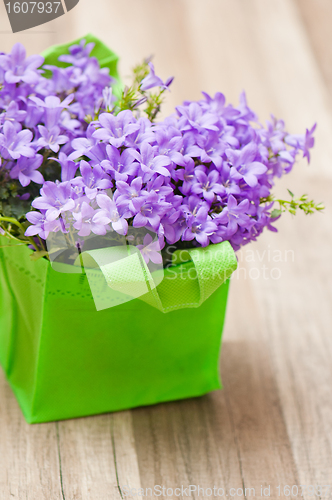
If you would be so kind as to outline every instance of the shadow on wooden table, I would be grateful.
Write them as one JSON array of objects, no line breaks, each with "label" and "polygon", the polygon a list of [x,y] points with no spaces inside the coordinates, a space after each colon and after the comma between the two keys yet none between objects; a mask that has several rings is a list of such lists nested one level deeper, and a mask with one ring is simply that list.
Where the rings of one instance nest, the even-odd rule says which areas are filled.
[{"label": "shadow on wooden table", "polygon": [[261,486],[271,485],[271,492],[279,484],[298,484],[296,470],[267,350],[261,343],[247,342],[225,342],[222,351],[222,376],[224,389],[199,398],[163,404],[152,407],[135,409],[132,413],[136,446],[142,487],[147,488],[156,485],[164,485],[173,488],[183,485],[199,485],[204,488],[216,486],[228,489],[232,488],[255,487],[257,496]]}]

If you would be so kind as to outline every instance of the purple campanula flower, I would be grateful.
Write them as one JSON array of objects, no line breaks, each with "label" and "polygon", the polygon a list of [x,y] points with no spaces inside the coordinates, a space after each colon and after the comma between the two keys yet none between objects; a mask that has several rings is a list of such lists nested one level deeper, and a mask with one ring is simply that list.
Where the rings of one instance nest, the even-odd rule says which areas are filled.
[{"label": "purple campanula flower", "polygon": [[32,181],[38,184],[43,184],[44,180],[43,175],[37,170],[41,165],[43,161],[43,156],[38,154],[33,158],[28,158],[22,157],[16,162],[15,166],[10,170],[10,175],[13,180],[18,178],[22,186],[25,187],[29,185],[31,181]]},{"label": "purple campanula flower", "polygon": [[52,158],[60,164],[61,168],[61,181],[63,182],[70,181],[74,178],[78,168],[78,164],[73,161],[70,160],[65,153],[61,152],[59,154],[59,158]]},{"label": "purple campanula flower", "polygon": [[90,54],[93,49],[95,45],[93,42],[86,44],[86,40],[82,39],[78,45],[72,45],[69,49],[69,54],[64,54],[59,57],[59,61],[67,63],[79,67],[83,67],[87,64]]},{"label": "purple campanula flower", "polygon": [[[174,197],[173,190],[172,186],[164,183],[169,181],[169,178],[161,175],[159,176],[153,176],[146,184],[146,191],[151,192],[153,191],[159,195],[161,199],[166,199],[169,195],[173,198],[172,200],[172,204],[174,207]],[[178,197],[181,198],[182,201],[182,197]]]},{"label": "purple campanula flower", "polygon": [[156,128],[155,131],[154,136],[158,146],[158,152],[160,155],[169,157],[170,160],[177,165],[185,166],[185,160],[181,152],[180,152],[183,146],[183,139],[181,133],[174,127],[168,127],[166,128]]},{"label": "purple campanula flower", "polygon": [[46,240],[48,237],[50,232],[56,232],[61,229],[60,222],[57,220],[51,222],[46,220],[45,211],[37,212],[39,211],[34,211],[26,214],[26,219],[32,224],[26,229],[25,236],[29,237],[39,235],[42,239]]},{"label": "purple campanula flower", "polygon": [[[223,117],[223,119],[228,120],[233,119],[237,117],[241,114],[240,111],[234,108],[231,105],[225,106],[226,101],[225,97],[221,92],[217,92],[212,99],[207,93],[203,92],[202,93],[205,99],[205,103],[203,100],[203,107],[211,112]],[[205,104],[206,101],[206,106]]]},{"label": "purple campanula flower", "polygon": [[44,65],[43,68],[52,72],[51,85],[52,83],[52,94],[61,94],[68,91],[68,89],[73,88],[72,82],[67,68],[63,68],[55,66],[49,65]]},{"label": "purple campanula flower", "polygon": [[206,201],[211,204],[214,200],[216,194],[221,194],[225,191],[222,186],[220,186],[219,176],[219,172],[215,170],[211,170],[207,175],[203,170],[196,169],[195,172],[196,182],[194,182],[191,188],[191,192],[194,194],[202,195]]},{"label": "purple campanula flower", "polygon": [[233,235],[232,233],[227,226],[228,225],[224,225],[218,224],[217,229],[214,234],[211,235],[210,238],[211,243],[216,244],[230,239]]},{"label": "purple campanula flower", "polygon": [[197,215],[199,208],[203,207],[208,211],[210,207],[210,204],[196,195],[190,195],[190,196],[184,199],[181,208],[182,212],[188,216],[193,215]]},{"label": "purple campanula flower", "polygon": [[[86,152],[85,156],[87,156],[90,160],[92,165],[93,164],[101,164],[104,160],[105,162],[105,158],[108,158],[107,151],[107,144],[101,143],[97,143]],[[72,155],[70,153],[70,159],[73,159]]]},{"label": "purple campanula flower", "polygon": [[61,114],[59,123],[63,128],[72,133],[78,133],[76,129],[80,128],[81,127],[81,123],[79,120],[72,118],[70,113],[68,111],[64,110],[63,110]]},{"label": "purple campanula flower", "polygon": [[96,145],[97,139],[93,139],[93,134],[96,130],[95,125],[90,124],[87,129],[85,133],[84,137],[79,137],[72,140],[71,145],[75,151],[70,154],[70,159],[74,160],[84,155],[88,155],[91,148]]},{"label": "purple campanula flower", "polygon": [[181,153],[186,157],[196,158],[200,158],[201,152],[202,154],[202,149],[198,146],[196,142],[197,140],[197,134],[192,132],[193,131],[185,132],[187,131],[183,132],[183,146],[181,150]]},{"label": "purple campanula flower", "polygon": [[281,120],[277,120],[272,114],[271,121],[267,121],[267,125],[266,129],[259,130],[259,133],[263,140],[265,145],[272,150],[274,155],[278,155],[281,151],[286,150],[286,146],[285,139],[287,135],[284,128],[285,123]]},{"label": "purple campanula flower", "polygon": [[60,214],[75,209],[75,202],[72,196],[72,187],[70,182],[55,183],[50,181],[46,181],[40,191],[41,197],[36,198],[32,203],[32,207],[39,209],[46,210],[46,218],[48,221],[52,221],[58,218]]},{"label": "purple campanula flower", "polygon": [[155,133],[156,129],[152,128],[152,124],[148,118],[141,117],[136,121],[140,128],[134,133],[126,136],[126,147],[137,149],[142,143],[146,141],[152,144],[155,140]]},{"label": "purple campanula flower", "polygon": [[182,168],[178,169],[173,172],[173,177],[177,181],[182,180],[183,182],[181,186],[180,185],[180,190],[184,195],[188,195],[195,180],[195,163],[193,159],[189,157],[185,157],[185,164],[183,170]]},{"label": "purple campanula flower", "polygon": [[235,197],[231,194],[228,199],[228,203],[223,209],[221,213],[215,216],[214,221],[219,224],[226,224],[229,231],[233,234],[238,230],[238,226],[246,226],[250,227],[250,219],[248,215],[246,215],[249,209],[249,203],[248,199],[243,200],[238,204]]},{"label": "purple campanula flower", "polygon": [[257,116],[249,107],[247,102],[246,93],[243,91],[240,95],[240,100],[239,98],[240,103],[237,109],[240,111],[240,117],[239,117],[242,121],[244,120],[249,124],[250,121],[254,122],[258,122]]},{"label": "purple campanula flower", "polygon": [[126,137],[136,132],[140,129],[140,125],[135,120],[131,111],[127,110],[121,112],[116,116],[109,113],[104,113],[99,116],[99,121],[101,128],[97,129],[93,134],[93,137],[100,140],[108,142],[115,147],[118,148],[124,145],[126,141]]},{"label": "purple campanula flower", "polygon": [[99,212],[94,209],[87,203],[83,202],[78,212],[73,212],[73,216],[76,221],[72,226],[78,231],[78,235],[83,237],[88,236],[93,232],[94,234],[101,235],[105,235],[110,228],[107,224],[102,224],[95,221],[95,215]]},{"label": "purple campanula flower", "polygon": [[4,77],[5,81],[10,84],[16,84],[20,82],[23,82],[31,85],[36,84],[40,76],[37,70],[43,63],[44,59],[42,56],[36,55],[26,58],[26,51],[23,45],[18,43],[13,46],[11,53],[7,55],[0,55],[0,65],[5,72]]},{"label": "purple campanula flower", "polygon": [[123,207],[127,207],[134,211],[134,207],[130,204],[133,199],[141,196],[142,186],[143,182],[141,177],[136,177],[138,178],[133,179],[131,183],[129,184],[123,181],[117,181],[116,185],[118,190],[114,193],[114,198],[119,206]]},{"label": "purple campanula flower", "polygon": [[110,112],[114,98],[112,90],[112,88],[108,86],[103,89],[103,94],[102,92],[103,98],[103,104],[107,112]]},{"label": "purple campanula flower", "polygon": [[179,241],[184,231],[187,226],[187,221],[186,217],[182,214],[181,210],[177,210],[173,208],[161,219],[161,223],[164,231],[164,235],[166,239],[169,244],[173,244]]},{"label": "purple campanula flower", "polygon": [[[257,207],[255,217],[256,221],[251,230],[256,228],[259,227],[267,227],[267,229],[273,232],[278,232],[277,228],[273,226],[271,222],[270,211],[273,206],[273,203],[269,203],[271,204],[261,205]],[[282,215],[279,215],[279,216],[273,219],[272,220],[273,223],[277,221],[280,217]]]},{"label": "purple campanula flower", "polygon": [[221,136],[223,142],[228,144],[230,147],[237,148],[240,146],[240,142],[238,138],[236,137],[235,132],[235,127],[233,126],[229,125],[225,126]]},{"label": "purple campanula flower", "polygon": [[82,160],[80,163],[81,178],[77,177],[75,180],[75,184],[80,181],[81,181],[80,185],[84,186],[86,196],[91,200],[95,198],[100,190],[104,190],[109,189],[113,187],[113,183],[109,176],[105,174],[104,171],[100,165],[96,165],[92,168],[87,161]]},{"label": "purple campanula flower", "polygon": [[310,149],[314,147],[315,141],[313,135],[316,129],[317,125],[318,124],[314,124],[314,126],[309,130],[307,129],[306,131],[303,148],[303,157],[307,157],[308,163],[310,163]]},{"label": "purple campanula flower", "polygon": [[[82,85],[84,92],[87,93],[87,86],[90,86],[92,84],[96,86],[100,89],[101,93],[104,88],[115,80],[109,76],[109,68],[100,68],[99,61],[93,57],[88,59],[86,64],[84,67],[79,79],[79,81]],[[77,93],[80,95],[80,92]]]},{"label": "purple campanula flower", "polygon": [[239,195],[241,194],[241,190],[236,180],[232,179],[230,175],[231,167],[226,163],[228,162],[223,162],[222,167],[220,171],[220,186],[222,190],[218,193],[222,198],[226,196],[228,197],[230,194],[235,195]]},{"label": "purple campanula flower", "polygon": [[4,125],[2,124],[6,121],[8,121],[14,125],[16,131],[18,132],[23,129],[22,128],[21,122],[25,120],[27,113],[26,111],[22,110],[19,109],[19,106],[17,102],[13,101],[11,101],[5,112],[0,114],[0,125]]},{"label": "purple campanula flower", "polygon": [[29,194],[31,193],[25,193],[22,195],[17,195],[17,196],[20,200],[25,201],[29,200],[31,195]]},{"label": "purple campanula flower", "polygon": [[122,153],[115,147],[109,144],[106,148],[108,159],[101,162],[101,165],[105,171],[111,175],[116,180],[121,180],[126,181],[129,175],[135,175],[137,171],[138,165],[135,161],[132,149],[125,149]]},{"label": "purple campanula flower", "polygon": [[55,96],[47,96],[43,102],[39,97],[31,96],[30,100],[45,110],[45,123],[46,127],[50,129],[55,126],[58,122],[61,114],[63,110],[69,106],[73,99],[75,95],[69,95],[61,102],[59,97]]},{"label": "purple campanula flower", "polygon": [[148,181],[155,173],[168,177],[170,176],[169,170],[165,167],[170,165],[171,161],[167,156],[162,155],[158,155],[153,147],[147,142],[143,142],[140,147],[140,153],[133,151],[132,154],[139,163],[140,168],[144,182]]},{"label": "purple campanula flower", "polygon": [[214,131],[219,131],[217,124],[219,118],[214,114],[203,111],[202,107],[196,102],[192,102],[187,106],[179,106],[176,108],[178,113],[180,117],[179,127],[184,131],[188,131],[193,130],[200,132],[205,130]]},{"label": "purple campanula flower", "polygon": [[207,209],[201,206],[198,210],[196,215],[190,215],[187,221],[187,227],[184,231],[182,237],[183,241],[190,241],[194,239],[203,246],[207,246],[211,240],[209,238],[214,234],[217,229],[217,226],[211,219],[208,215]]},{"label": "purple campanula flower", "polygon": [[24,130],[17,132],[14,125],[10,121],[5,121],[2,132],[3,132],[0,136],[0,150],[2,155],[7,159],[11,158],[17,160],[22,156],[26,157],[31,158],[35,156],[35,152],[30,145],[33,137],[32,131],[28,130]]},{"label": "purple campanula flower", "polygon": [[243,178],[246,183],[251,187],[255,187],[258,182],[257,176],[259,176],[263,174],[267,171],[267,167],[263,164],[261,162],[255,161],[255,159],[257,152],[257,146],[251,143],[246,145],[242,150],[238,151],[231,149],[226,149],[226,154],[228,158],[232,165],[230,172],[230,177],[236,180]]},{"label": "purple campanula flower", "polygon": [[98,210],[94,217],[93,221],[98,224],[105,225],[111,224],[113,229],[118,233],[122,235],[126,235],[128,230],[128,223],[125,216],[130,214],[124,214],[120,215],[118,208],[114,200],[105,194],[98,194],[97,197],[97,202],[101,210]]},{"label": "purple campanula flower", "polygon": [[147,233],[144,238],[142,245],[137,245],[136,247],[141,253],[147,265],[150,260],[155,264],[162,264],[163,261],[161,253],[162,247],[162,243],[158,240],[154,242],[151,234]]},{"label": "purple campanula flower", "polygon": [[168,78],[165,83],[163,82],[161,78],[156,75],[155,72],[154,66],[152,62],[149,62],[148,64],[150,71],[148,75],[143,79],[140,85],[140,90],[145,91],[158,86],[162,89],[165,90],[170,86],[173,81],[173,77]]},{"label": "purple campanula flower", "polygon": [[32,101],[28,101],[26,105],[26,116],[24,122],[25,127],[29,129],[32,129],[41,123],[44,112],[41,108],[37,107]]},{"label": "purple campanula flower", "polygon": [[58,126],[54,126],[50,129],[47,128],[41,125],[38,125],[38,130],[41,137],[37,141],[36,145],[38,149],[45,148],[50,149],[54,152],[57,153],[62,145],[69,141],[68,137],[60,134],[60,129]]},{"label": "purple campanula flower", "polygon": [[228,145],[227,143],[219,139],[217,133],[210,133],[206,136],[202,134],[197,140],[197,145],[200,149],[200,153],[199,157],[202,163],[212,163],[219,169],[222,164],[222,157]]},{"label": "purple campanula flower", "polygon": [[159,228],[162,215],[163,215],[171,208],[171,204],[166,202],[161,201],[157,193],[152,192],[143,196],[132,200],[132,204],[135,210],[135,216],[133,222],[133,226],[138,228],[141,227],[145,227],[149,224],[156,233]]}]

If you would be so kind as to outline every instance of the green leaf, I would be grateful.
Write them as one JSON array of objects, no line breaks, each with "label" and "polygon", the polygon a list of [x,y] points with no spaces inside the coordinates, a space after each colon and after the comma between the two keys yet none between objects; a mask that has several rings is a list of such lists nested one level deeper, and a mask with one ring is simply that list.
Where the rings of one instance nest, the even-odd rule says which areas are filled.
[{"label": "green leaf", "polygon": [[294,196],[293,192],[288,189],[287,189],[291,197],[293,198]]},{"label": "green leaf", "polygon": [[282,213],[282,211],[278,209],[274,209],[271,213],[271,218],[275,218],[279,217]]}]

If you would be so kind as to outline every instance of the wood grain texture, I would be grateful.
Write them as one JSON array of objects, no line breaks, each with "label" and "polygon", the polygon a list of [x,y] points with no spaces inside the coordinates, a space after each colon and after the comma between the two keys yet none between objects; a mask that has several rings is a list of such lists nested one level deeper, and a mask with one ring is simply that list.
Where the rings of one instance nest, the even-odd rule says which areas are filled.
[{"label": "wood grain texture", "polygon": [[[238,490],[237,498],[249,498],[252,487],[260,497],[260,488],[271,486],[270,498],[278,499],[276,486],[332,484],[332,348],[331,325],[332,278],[331,193],[332,186],[331,29],[332,14],[330,0],[122,0],[81,0],[78,6],[65,16],[44,26],[16,35],[11,35],[3,6],[0,2],[0,50],[8,51],[17,40],[25,44],[29,54],[39,52],[51,44],[64,42],[93,31],[121,56],[121,73],[127,75],[134,64],[153,52],[158,73],[165,78],[173,73],[176,77],[165,106],[165,115],[185,99],[198,99],[202,89],[211,93],[222,90],[231,102],[236,102],[242,89],[246,89],[249,102],[264,120],[272,113],[284,119],[292,132],[300,132],[318,121],[317,141],[310,168],[302,161],[291,175],[280,182],[276,192],[283,196],[288,186],[298,195],[308,191],[312,197],[327,204],[326,212],[311,218],[285,216],[278,222],[279,234],[267,233],[239,254],[240,265],[232,280],[221,362],[224,389],[203,397],[108,415],[33,426],[26,425],[2,373],[0,377],[0,500],[27,498],[33,500],[100,500],[125,498],[125,487],[148,489],[160,484],[170,488],[195,486]],[[313,498],[306,492],[302,498]],[[199,498],[196,490],[191,497]]]},{"label": "wood grain texture", "polygon": [[306,29],[316,58],[326,82],[331,96],[332,94],[332,55],[331,32],[332,10],[332,3],[328,0],[296,0],[297,6],[302,17],[303,23]]},{"label": "wood grain texture", "polygon": [[0,499],[3,500],[24,498],[30,500],[41,499],[39,500],[61,499],[61,488],[59,478],[59,464],[57,448],[57,440],[55,424],[42,424],[38,426],[31,426],[26,423],[15,399],[1,372],[0,383]]}]

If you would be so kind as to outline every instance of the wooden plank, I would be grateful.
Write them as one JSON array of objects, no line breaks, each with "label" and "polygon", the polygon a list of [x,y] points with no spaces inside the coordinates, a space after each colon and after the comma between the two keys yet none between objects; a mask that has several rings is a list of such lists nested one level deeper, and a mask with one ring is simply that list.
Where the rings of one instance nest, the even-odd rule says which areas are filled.
[{"label": "wooden plank", "polygon": [[[252,287],[256,280],[249,277],[249,266],[244,259],[240,265],[241,271],[232,280],[227,322],[226,326],[224,351],[222,355],[222,371],[226,396],[239,450],[239,458],[245,487],[252,488],[261,495],[260,488],[271,488],[271,496],[276,497],[277,485],[297,484],[297,472],[287,428],[283,417],[282,404],[271,364],[271,357],[265,337],[261,321],[262,313],[260,304],[253,295]],[[258,273],[252,273],[253,278]]]},{"label": "wooden plank", "polygon": [[59,442],[59,454],[61,458],[61,471],[63,495],[65,499],[80,499],[84,500],[97,498],[101,500],[121,498],[118,488],[114,458],[114,452],[112,442],[111,418],[110,414],[94,417],[57,423]]},{"label": "wooden plank", "polygon": [[[150,408],[141,408],[133,411],[135,437],[141,477],[141,482],[143,489],[152,488],[156,485],[170,489],[166,495],[176,499],[176,488],[184,488],[183,496],[187,495],[189,485],[199,486],[204,489],[213,487],[222,488],[226,491],[231,487],[241,487],[242,481],[232,425],[225,401],[225,393],[219,392],[213,395],[205,397],[154,406]],[[197,491],[192,493],[193,498],[197,498]]]},{"label": "wooden plank", "polygon": [[26,423],[10,388],[5,379],[2,370],[0,376],[0,499],[3,500],[24,498],[28,500],[62,500],[60,481],[59,466],[57,450],[57,441],[55,424],[30,425]]},{"label": "wooden plank", "polygon": [[329,89],[330,95],[332,95],[332,66],[331,62],[332,58],[331,30],[332,10],[332,3],[328,0],[294,0],[303,21],[313,48],[314,53],[322,74]]},{"label": "wooden plank", "polygon": [[[328,209],[325,215],[315,220],[307,220],[300,216],[294,225],[288,220],[283,220],[278,242],[271,245],[273,251],[277,250],[284,254],[287,248],[294,252],[294,262],[283,261],[277,264],[282,273],[279,280],[261,280],[254,283],[254,292],[261,305],[262,319],[276,377],[286,423],[299,473],[299,478],[302,484],[329,484],[332,477],[331,457],[332,444],[331,440],[332,422],[331,404],[332,396],[332,373],[330,361],[332,353],[331,330],[331,310],[330,306],[331,292],[330,278],[332,269],[330,250],[332,242],[330,232],[331,209]],[[310,186],[314,193],[319,193],[328,198],[330,190],[322,181],[318,181]],[[262,250],[264,243],[262,238],[257,247]]]},{"label": "wooden plank", "polygon": [[[98,500],[120,499],[122,496],[121,487],[129,483],[131,479],[138,485],[140,481],[133,434],[133,430],[130,412],[122,412],[114,415],[104,415],[66,421],[57,423],[58,435],[58,446],[61,465],[61,478],[63,494],[65,499]],[[134,497],[127,495],[128,500]]]},{"label": "wooden plank", "polygon": [[141,483],[134,431],[132,413],[131,411],[125,411],[121,412],[115,413],[112,416],[112,442],[114,453],[114,457],[116,468],[117,483],[119,490],[121,496],[130,499],[135,498],[135,495],[124,491],[124,486],[134,484],[138,491],[141,487]]}]

